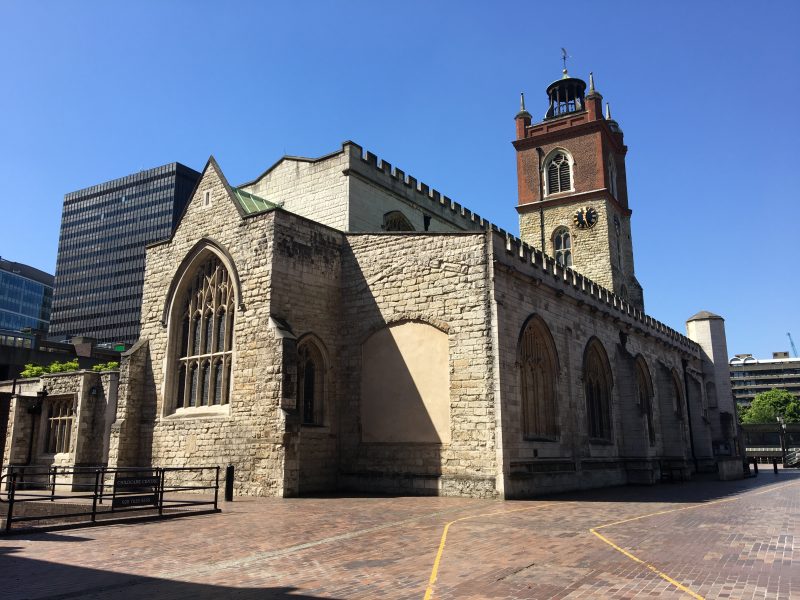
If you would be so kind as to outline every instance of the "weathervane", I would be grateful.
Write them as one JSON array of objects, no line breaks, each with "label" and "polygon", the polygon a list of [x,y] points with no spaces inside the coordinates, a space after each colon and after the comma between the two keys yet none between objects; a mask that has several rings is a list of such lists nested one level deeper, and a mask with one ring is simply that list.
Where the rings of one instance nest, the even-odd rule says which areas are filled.
[{"label": "weathervane", "polygon": [[566,49],[562,47],[561,49],[563,66],[563,72],[566,73],[567,71],[566,63],[567,59],[569,56]]}]

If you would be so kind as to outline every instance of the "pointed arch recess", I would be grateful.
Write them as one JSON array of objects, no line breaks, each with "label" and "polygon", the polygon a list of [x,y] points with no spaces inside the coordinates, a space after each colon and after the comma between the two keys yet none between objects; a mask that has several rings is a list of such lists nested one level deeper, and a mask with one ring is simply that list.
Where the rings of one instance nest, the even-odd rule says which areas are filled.
[{"label": "pointed arch recess", "polygon": [[329,364],[328,354],[324,344],[314,333],[308,333],[299,338],[297,344],[298,365],[297,390],[298,405],[300,409],[301,424],[309,426],[324,426],[329,422],[328,389],[328,376]]},{"label": "pointed arch recess", "polygon": [[610,440],[612,435],[611,404],[611,396],[613,384],[613,378],[609,360],[602,343],[594,337],[589,340],[584,351],[583,370],[583,380],[587,411],[587,431],[591,439]]},{"label": "pointed arch recess", "polygon": [[646,429],[648,436],[649,445],[654,445],[656,440],[655,433],[655,426],[653,410],[653,402],[654,394],[652,380],[647,363],[641,354],[636,357],[635,364],[636,399],[642,415],[646,422]]},{"label": "pointed arch recess", "polygon": [[205,407],[224,406],[229,403],[233,353],[233,335],[235,291],[231,281],[230,273],[219,255],[212,251],[200,251],[188,264],[187,269],[175,277],[181,282],[174,288],[168,325],[169,360],[166,374],[168,397],[165,407],[169,412]]},{"label": "pointed arch recess", "polygon": [[183,259],[176,270],[168,289],[162,313],[161,324],[166,328],[178,291],[185,288],[188,282],[193,276],[193,270],[205,259],[204,255],[208,252],[216,254],[229,274],[233,288],[237,307],[241,310],[245,308],[242,299],[240,278],[233,259],[229,251],[222,244],[211,238],[203,238],[197,241]]},{"label": "pointed arch recess", "polygon": [[543,188],[545,192],[545,196],[566,192],[574,191],[574,159],[571,153],[563,147],[556,147],[547,154],[542,162],[542,172],[540,175],[544,184]]},{"label": "pointed arch recess", "polygon": [[549,329],[543,319],[537,315],[532,315],[524,323],[518,340],[517,355],[518,377],[522,410],[522,428],[524,438],[557,438],[559,434],[559,424],[557,400],[557,389],[559,368],[556,347]]}]

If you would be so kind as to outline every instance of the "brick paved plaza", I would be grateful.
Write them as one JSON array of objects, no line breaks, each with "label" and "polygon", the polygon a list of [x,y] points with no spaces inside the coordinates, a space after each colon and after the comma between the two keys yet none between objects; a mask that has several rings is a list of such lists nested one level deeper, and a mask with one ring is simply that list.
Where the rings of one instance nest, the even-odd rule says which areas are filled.
[{"label": "brick paved plaza", "polygon": [[0,598],[229,598],[246,599],[457,598],[800,598],[800,555],[795,549],[800,529],[800,472],[761,470],[759,477],[737,482],[711,481],[609,489],[533,501],[506,502],[458,498],[364,497],[282,499],[239,499],[223,506],[223,513],[154,522],[0,537]]}]

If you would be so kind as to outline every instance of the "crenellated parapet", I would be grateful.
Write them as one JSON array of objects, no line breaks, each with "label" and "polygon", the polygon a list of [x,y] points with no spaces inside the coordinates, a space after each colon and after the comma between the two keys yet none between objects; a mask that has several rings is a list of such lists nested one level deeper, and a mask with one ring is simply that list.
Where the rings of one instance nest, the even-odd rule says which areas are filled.
[{"label": "crenellated parapet", "polygon": [[619,296],[572,269],[560,265],[551,257],[524,242],[518,237],[496,230],[493,234],[493,242],[496,257],[500,253],[513,261],[515,267],[520,268],[527,274],[546,284],[556,288],[557,293],[571,296],[578,304],[585,304],[594,309],[604,311],[610,318],[623,320],[646,335],[650,335],[696,356],[701,352],[700,346],[692,340],[645,313]]},{"label": "crenellated parapet", "polygon": [[359,176],[400,196],[405,200],[414,204],[421,210],[443,218],[459,229],[468,230],[483,230],[490,229],[504,233],[507,233],[476,213],[402,170],[393,166],[370,151],[366,151],[359,145],[351,141],[343,142],[343,150],[349,157],[349,167],[345,174]]}]

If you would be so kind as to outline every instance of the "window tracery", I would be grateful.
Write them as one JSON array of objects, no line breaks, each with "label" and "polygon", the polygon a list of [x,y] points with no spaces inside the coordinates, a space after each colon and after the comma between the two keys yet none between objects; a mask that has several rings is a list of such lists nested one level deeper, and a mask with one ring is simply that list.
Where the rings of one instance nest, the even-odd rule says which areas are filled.
[{"label": "window tracery", "polygon": [[406,216],[401,211],[392,211],[385,214],[383,221],[383,229],[388,232],[394,232],[415,231],[415,229]]},{"label": "window tracery", "polygon": [[587,404],[587,411],[588,433],[591,438],[609,440],[611,436],[611,398],[612,378],[607,356],[601,344],[596,340],[592,340],[589,344],[585,353],[583,378],[585,395]]},{"label": "window tracery", "polygon": [[522,402],[523,422],[523,433],[525,437],[541,437],[554,438],[559,435],[557,403],[557,358],[552,338],[547,327],[540,318],[534,317],[526,326],[520,339],[518,351],[518,361]]},{"label": "window tracery", "polygon": [[572,257],[572,253],[571,236],[569,230],[565,227],[560,227],[554,232],[553,239],[554,256],[556,263],[562,266],[571,268],[573,266]]},{"label": "window tracery", "polygon": [[572,190],[572,167],[570,158],[565,151],[558,151],[546,162],[545,169],[548,195]]},{"label": "window tracery", "polygon": [[234,291],[227,271],[215,254],[197,268],[190,289],[186,292],[180,325],[181,329],[176,369],[177,377],[176,408],[224,405],[229,402],[228,391],[230,387],[232,348],[231,334],[234,309]]}]

